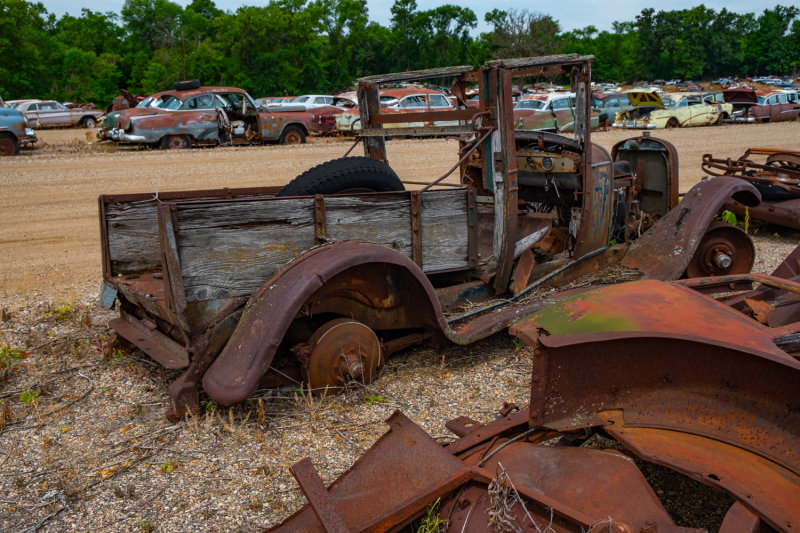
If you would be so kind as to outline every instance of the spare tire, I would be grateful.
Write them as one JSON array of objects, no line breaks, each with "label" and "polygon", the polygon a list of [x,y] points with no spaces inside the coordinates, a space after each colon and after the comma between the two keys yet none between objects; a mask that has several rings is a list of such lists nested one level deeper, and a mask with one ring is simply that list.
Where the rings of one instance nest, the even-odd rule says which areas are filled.
[{"label": "spare tire", "polygon": [[301,196],[318,194],[401,191],[406,189],[396,174],[386,163],[366,157],[358,156],[335,159],[313,167],[297,177],[288,184],[279,192],[277,196]]},{"label": "spare tire", "polygon": [[188,80],[176,81],[174,84],[174,90],[179,91],[196,89],[202,86],[201,85],[200,81],[196,79]]}]

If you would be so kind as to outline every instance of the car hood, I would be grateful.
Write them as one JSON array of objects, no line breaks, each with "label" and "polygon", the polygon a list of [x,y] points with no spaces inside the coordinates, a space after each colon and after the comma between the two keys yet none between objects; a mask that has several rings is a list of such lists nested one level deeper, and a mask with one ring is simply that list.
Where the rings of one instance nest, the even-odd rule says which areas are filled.
[{"label": "car hood", "polygon": [[627,93],[631,105],[635,107],[662,107],[665,105],[656,91],[631,91]]}]

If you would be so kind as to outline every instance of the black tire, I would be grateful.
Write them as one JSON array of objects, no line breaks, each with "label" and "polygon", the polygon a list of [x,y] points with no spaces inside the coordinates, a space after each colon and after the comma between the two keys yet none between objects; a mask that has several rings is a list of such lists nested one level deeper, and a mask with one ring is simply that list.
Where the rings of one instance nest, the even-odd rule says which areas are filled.
[{"label": "black tire", "polygon": [[166,135],[161,140],[161,148],[166,150],[167,149],[189,149],[192,145],[192,141],[190,136],[186,135]]},{"label": "black tire", "polygon": [[292,145],[295,144],[302,144],[306,143],[306,133],[299,127],[294,125],[290,125],[285,127],[279,138],[279,143]]},{"label": "black tire", "polygon": [[88,129],[92,129],[96,127],[97,125],[97,120],[95,117],[91,116],[87,116],[82,119],[81,123],[84,128]]},{"label": "black tire", "polygon": [[10,156],[17,155],[20,150],[20,146],[16,138],[12,135],[8,133],[0,133],[0,157],[5,156]]},{"label": "black tire", "polygon": [[177,81],[174,84],[174,90],[179,91],[188,90],[192,90],[201,87],[200,81],[196,79],[187,80]]},{"label": "black tire", "polygon": [[346,157],[332,160],[313,167],[294,179],[279,192],[277,196],[300,196],[318,194],[332,194],[352,192],[376,192],[399,191],[405,190],[404,186],[395,173],[387,164],[367,157]]},{"label": "black tire", "polygon": [[714,125],[719,126],[723,125],[724,121],[727,117],[725,113],[719,113],[718,117],[714,123]]}]

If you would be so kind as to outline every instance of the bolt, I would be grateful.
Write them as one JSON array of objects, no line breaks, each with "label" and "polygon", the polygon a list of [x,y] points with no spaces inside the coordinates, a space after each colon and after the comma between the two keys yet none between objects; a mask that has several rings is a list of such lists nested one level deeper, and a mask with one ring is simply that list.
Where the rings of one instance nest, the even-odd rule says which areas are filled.
[{"label": "bolt", "polygon": [[717,267],[721,269],[727,269],[732,265],[732,260],[730,256],[724,253],[720,252],[715,255],[714,261]]}]

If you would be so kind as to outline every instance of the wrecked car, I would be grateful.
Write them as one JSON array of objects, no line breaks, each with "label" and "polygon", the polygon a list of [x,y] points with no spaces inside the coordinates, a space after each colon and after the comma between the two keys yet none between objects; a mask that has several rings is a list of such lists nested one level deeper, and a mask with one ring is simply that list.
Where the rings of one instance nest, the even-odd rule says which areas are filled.
[{"label": "wrecked car", "polygon": [[759,123],[797,120],[800,115],[800,105],[796,98],[792,102],[791,95],[783,91],[756,91],[744,89],[728,89],[723,92],[725,101],[731,104],[734,109],[731,117],[732,121],[737,122]]},{"label": "wrecked car", "polygon": [[[381,90],[380,105],[384,108],[383,113],[405,113],[418,112],[422,110],[437,111],[446,111],[455,109],[452,103],[442,92],[430,89],[416,88],[402,88],[398,89],[387,89]],[[345,133],[353,133],[362,128],[362,124],[359,109],[353,107],[336,116],[336,130]],[[413,126],[417,127],[451,125],[456,123],[445,123],[440,121],[425,123],[420,122],[411,124],[400,123],[387,125],[387,127],[396,127]]]},{"label": "wrecked car", "polygon": [[[540,95],[532,95],[519,101],[514,109],[515,129],[522,131],[533,131],[570,132],[575,130],[575,95],[571,93],[548,93]],[[601,122],[605,122],[607,117],[603,116],[593,107],[591,111],[591,118],[590,127],[595,130]]]},{"label": "wrecked car", "polygon": [[[712,228],[715,213],[732,196],[747,205],[758,204],[758,192],[749,182],[723,176],[697,185],[678,203],[677,153],[671,143],[648,137],[625,139],[609,153],[590,139],[590,56],[566,55],[487,62],[477,74],[468,66],[365,77],[358,80],[363,156],[342,157],[313,167],[283,187],[111,195],[99,197],[104,282],[100,301],[112,308],[118,300],[120,315],[109,324],[117,334],[166,367],[183,372],[170,386],[170,419],[198,409],[201,389],[220,405],[231,405],[248,399],[259,386],[306,383],[316,391],[337,390],[352,382],[368,383],[380,376],[387,356],[413,344],[471,343],[503,329],[520,317],[530,291],[619,263],[659,279],[678,279],[690,269],[700,274],[749,272],[753,259],[753,244],[740,228]],[[512,78],[570,75],[576,97],[576,136],[520,131],[513,128]],[[409,180],[416,190],[407,190],[389,164],[386,136],[457,136],[460,160],[443,176]],[[483,80],[480,107],[395,113],[380,105],[380,84],[449,77],[456,100],[465,102],[465,87],[479,77]],[[439,185],[456,170],[459,183]],[[415,127],[440,121],[453,125]]]},{"label": "wrecked car", "polygon": [[[301,113],[273,112],[257,106],[248,93],[242,89],[231,87],[213,87],[201,86],[197,83],[184,88],[153,94],[134,108],[114,112],[107,115],[98,133],[100,139],[122,143],[147,145],[164,149],[177,148],[190,148],[195,145],[242,144],[266,142],[277,142],[281,144],[295,144],[304,143],[309,132],[304,122],[307,117]],[[187,82],[175,86],[185,87]]]},{"label": "wrecked car", "polygon": [[[465,414],[445,424],[456,439],[442,444],[397,410],[388,419],[389,430],[342,475],[326,487],[308,457],[289,468],[309,503],[268,532],[419,531],[422,524],[438,524],[437,531],[456,532],[536,531],[565,532],[697,532],[717,529],[722,533],[771,531],[793,533],[800,506],[800,415],[795,394],[800,382],[800,324],[799,248],[771,275],[753,274],[668,282],[645,280],[576,291],[520,320],[509,331],[532,348],[533,358],[528,409],[505,403],[496,419],[484,424]],[[721,525],[707,522],[702,530],[679,526],[666,508],[671,502],[662,490],[655,491],[645,473],[649,462],[675,477],[685,477],[724,493],[730,503]],[[697,490],[697,485],[686,483],[683,490]]]},{"label": "wrecked car", "polygon": [[52,100],[38,101],[24,101],[17,104],[14,108],[25,115],[32,127],[67,127],[80,126],[86,128],[95,128],[99,118],[103,115],[103,111],[94,108],[93,104],[85,106],[68,107],[59,102]]},{"label": "wrecked car", "polygon": [[18,154],[21,146],[36,143],[37,139],[35,132],[29,125],[28,119],[18,111],[12,108],[0,107],[0,156],[12,156]]},{"label": "wrecked car", "polygon": [[716,102],[704,92],[672,93],[667,95],[675,101],[674,107],[667,107],[659,94],[654,91],[631,91],[627,93],[634,109],[617,113],[612,126],[616,128],[639,129],[657,129],[721,124],[731,116],[733,109],[732,104]]}]

